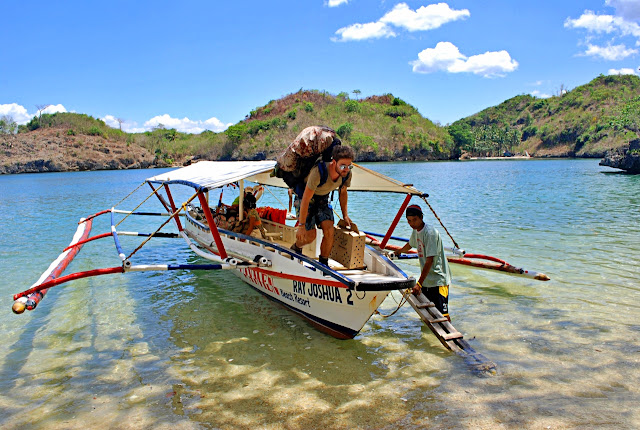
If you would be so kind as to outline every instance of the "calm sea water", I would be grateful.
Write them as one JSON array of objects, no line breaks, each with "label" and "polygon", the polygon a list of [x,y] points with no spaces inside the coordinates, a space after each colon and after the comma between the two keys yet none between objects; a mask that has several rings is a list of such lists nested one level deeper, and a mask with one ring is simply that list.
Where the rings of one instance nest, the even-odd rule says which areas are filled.
[{"label": "calm sea water", "polygon": [[[463,360],[444,349],[408,306],[389,318],[374,316],[354,340],[340,341],[323,334],[245,285],[230,273],[140,273],[84,279],[53,288],[35,311],[16,316],[11,312],[12,294],[30,287],[70,241],[79,218],[113,206],[155,171],[83,172],[0,176],[0,293],[0,427],[5,428],[245,428],[286,429],[331,428],[615,428],[640,428],[640,258],[640,176],[625,175],[598,165],[596,160],[497,161],[371,164],[367,167],[412,184],[431,195],[429,201],[460,246],[469,251],[494,255],[521,267],[547,273],[553,280],[541,282],[453,266],[454,280],[450,301],[452,321],[476,349],[498,365],[498,375],[486,378],[470,372]],[[403,197],[352,193],[349,204],[351,218],[363,228],[384,233]],[[135,263],[197,261],[180,241],[155,240],[136,254]],[[69,268],[70,272],[119,264],[111,238],[86,245]],[[142,219],[127,220],[120,230],[151,231]],[[120,206],[129,210],[149,194],[146,186]],[[109,231],[108,218],[97,219],[92,234]],[[380,310],[390,314],[399,297],[389,297]],[[124,248],[131,251],[142,239],[122,238]],[[403,221],[395,234],[408,237],[410,230]],[[404,270],[417,274],[417,263],[403,263]],[[268,193],[261,202],[276,205],[276,199]]]}]

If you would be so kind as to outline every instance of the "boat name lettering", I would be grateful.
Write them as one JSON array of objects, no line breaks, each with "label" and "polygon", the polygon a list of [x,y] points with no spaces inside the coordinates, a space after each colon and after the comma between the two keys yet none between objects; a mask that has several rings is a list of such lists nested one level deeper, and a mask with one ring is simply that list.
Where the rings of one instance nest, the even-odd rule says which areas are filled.
[{"label": "boat name lettering", "polygon": [[306,294],[305,287],[306,289],[306,283],[301,281],[295,281],[294,279],[293,284],[293,289],[294,293],[302,294]]},{"label": "boat name lettering", "polygon": [[304,298],[295,293],[291,293],[287,292],[282,289],[279,290],[281,296],[284,298],[297,303],[303,306],[310,307],[310,300],[306,298]]},{"label": "boat name lettering", "polygon": [[335,302],[343,303],[340,292],[339,288],[334,286],[330,286],[319,284],[311,283],[307,291],[310,297],[314,297],[318,299]]},{"label": "boat name lettering", "polygon": [[246,277],[255,284],[259,285],[266,290],[274,293],[280,296],[280,293],[277,288],[274,287],[272,277],[258,271],[254,269],[248,268],[244,268],[240,270],[243,274]]}]

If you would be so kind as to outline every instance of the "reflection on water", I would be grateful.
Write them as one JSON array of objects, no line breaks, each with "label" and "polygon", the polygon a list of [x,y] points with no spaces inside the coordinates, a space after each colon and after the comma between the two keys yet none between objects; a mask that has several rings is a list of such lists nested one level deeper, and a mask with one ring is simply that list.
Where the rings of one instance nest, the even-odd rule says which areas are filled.
[{"label": "reflection on water", "polygon": [[[496,255],[514,264],[547,273],[553,280],[545,283],[455,267],[451,302],[453,322],[474,348],[498,364],[499,375],[485,378],[470,373],[463,360],[445,350],[409,307],[388,318],[374,316],[354,340],[340,341],[326,336],[226,272],[137,273],[80,280],[52,290],[36,311],[12,316],[10,295],[29,286],[69,242],[78,218],[113,205],[154,171],[0,176],[0,223],[4,230],[0,250],[0,270],[3,275],[0,327],[6,339],[0,346],[0,420],[2,428],[295,428],[636,428],[640,426],[638,361],[640,346],[640,286],[637,281],[640,222],[640,177],[604,173],[594,160],[373,164],[369,167],[414,185],[432,196],[428,199],[458,243],[469,251]],[[403,197],[353,193],[348,207],[354,221],[375,231],[385,231]],[[135,254],[138,263],[196,261],[180,242],[159,239]],[[111,243],[85,245],[71,271],[118,265]],[[385,315],[395,310],[398,294],[388,297],[379,311]],[[127,230],[149,231],[141,219],[131,219]],[[108,231],[108,219],[98,219],[92,233]],[[140,241],[135,238],[122,238],[125,249],[133,249]],[[395,235],[409,237],[409,227],[401,222]],[[418,273],[416,261],[402,264],[407,272]],[[277,205],[267,193],[263,204]]]}]

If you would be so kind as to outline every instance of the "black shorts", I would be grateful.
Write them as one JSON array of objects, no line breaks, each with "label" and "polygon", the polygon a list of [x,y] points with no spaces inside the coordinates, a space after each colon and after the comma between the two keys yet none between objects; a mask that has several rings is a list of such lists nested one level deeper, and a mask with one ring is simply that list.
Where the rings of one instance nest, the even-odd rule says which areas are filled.
[{"label": "black shorts", "polygon": [[449,316],[448,306],[449,286],[439,286],[441,287],[423,288],[422,291],[429,301],[433,302],[438,310],[445,316]]}]

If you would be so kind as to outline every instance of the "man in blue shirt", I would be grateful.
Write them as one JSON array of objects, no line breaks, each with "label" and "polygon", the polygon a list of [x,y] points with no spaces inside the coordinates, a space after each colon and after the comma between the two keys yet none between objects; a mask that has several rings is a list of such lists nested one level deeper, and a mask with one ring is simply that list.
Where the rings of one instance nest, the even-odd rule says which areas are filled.
[{"label": "man in blue shirt", "polygon": [[448,306],[449,287],[451,283],[451,276],[442,241],[439,233],[435,228],[424,223],[422,209],[417,205],[412,205],[407,208],[406,213],[407,222],[413,229],[409,242],[395,253],[405,253],[413,247],[417,249],[421,268],[421,272],[416,285],[413,289],[413,294],[418,295],[422,291],[428,299],[434,303],[436,307],[445,317],[449,317]]}]

